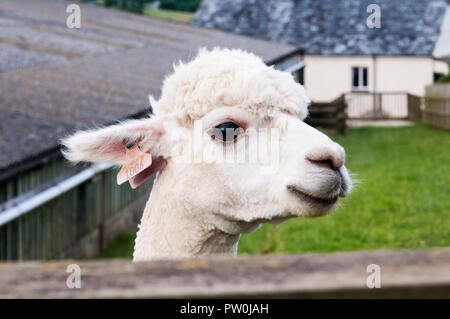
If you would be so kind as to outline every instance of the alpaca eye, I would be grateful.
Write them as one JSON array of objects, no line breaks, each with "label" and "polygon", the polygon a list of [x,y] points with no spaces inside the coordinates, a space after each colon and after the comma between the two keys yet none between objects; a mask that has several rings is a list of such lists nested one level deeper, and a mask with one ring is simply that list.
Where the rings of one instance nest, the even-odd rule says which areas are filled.
[{"label": "alpaca eye", "polygon": [[234,140],[241,134],[242,130],[239,126],[232,122],[226,122],[216,126],[213,130],[213,132],[212,137],[221,141],[232,141]]}]

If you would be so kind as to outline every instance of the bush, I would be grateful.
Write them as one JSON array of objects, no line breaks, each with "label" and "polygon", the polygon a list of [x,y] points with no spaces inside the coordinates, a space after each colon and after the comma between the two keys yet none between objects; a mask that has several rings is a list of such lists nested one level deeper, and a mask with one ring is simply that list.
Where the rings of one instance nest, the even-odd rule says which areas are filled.
[{"label": "bush", "polygon": [[172,10],[180,11],[195,12],[200,4],[201,0],[160,0],[160,7],[161,9]]},{"label": "bush", "polygon": [[[107,7],[114,7],[119,9],[133,12],[138,13],[143,13],[144,4],[153,2],[153,0],[104,0],[103,4]],[[160,0],[160,8],[162,9],[178,11],[195,12],[200,4],[201,0]],[[81,0],[85,2],[89,2],[89,0]]]},{"label": "bush", "polygon": [[450,82],[450,73],[446,75],[442,75],[437,81],[437,83],[446,83]]},{"label": "bush", "polygon": [[[444,75],[440,76],[436,82],[437,83],[446,83],[450,82],[450,71],[448,74]],[[450,62],[449,64],[449,69],[450,67]]]},{"label": "bush", "polygon": [[144,3],[145,2],[147,2],[143,0],[105,0],[104,2],[104,6],[109,7],[115,7],[122,10],[138,13],[143,13]]}]

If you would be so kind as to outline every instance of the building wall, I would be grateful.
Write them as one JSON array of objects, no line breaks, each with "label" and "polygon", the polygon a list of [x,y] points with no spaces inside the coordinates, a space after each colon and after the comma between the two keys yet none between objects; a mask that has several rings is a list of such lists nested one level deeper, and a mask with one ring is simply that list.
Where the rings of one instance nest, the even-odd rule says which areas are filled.
[{"label": "building wall", "polygon": [[449,71],[449,64],[445,61],[435,60],[434,63],[434,72],[437,73],[447,74]]},{"label": "building wall", "polygon": [[448,73],[448,66],[445,62],[434,60],[430,57],[383,57],[361,56],[317,56],[305,55],[305,61],[306,65],[305,72],[305,86],[310,97],[313,101],[320,102],[325,102],[330,101],[345,93],[351,92],[352,67],[368,67],[368,80],[369,91],[386,92],[406,92],[417,95],[423,96],[425,92],[425,86],[433,83],[433,73]]}]

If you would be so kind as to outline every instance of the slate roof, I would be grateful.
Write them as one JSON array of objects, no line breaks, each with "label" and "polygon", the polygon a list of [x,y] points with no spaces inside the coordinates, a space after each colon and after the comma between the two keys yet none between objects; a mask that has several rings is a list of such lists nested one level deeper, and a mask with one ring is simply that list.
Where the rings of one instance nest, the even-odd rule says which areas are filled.
[{"label": "slate roof", "polygon": [[[191,24],[202,27],[218,29],[238,34],[285,43],[293,44],[304,49],[306,54],[323,55],[431,55],[438,36],[441,23],[445,13],[447,3],[443,0],[260,0],[203,0]],[[381,28],[369,29],[366,25],[368,4],[377,3],[381,9]]]},{"label": "slate roof", "polygon": [[148,93],[158,97],[163,77],[172,70],[172,64],[180,59],[185,60],[194,57],[200,46],[212,47],[216,46],[245,49],[260,55],[266,60],[271,60],[295,50],[293,46],[280,44],[234,35],[219,31],[200,29],[192,26],[177,24],[110,9],[81,4],[82,27],[78,30],[66,28],[66,7],[70,2],[58,0],[1,0],[0,8],[0,173],[7,171],[24,161],[57,148],[58,139],[78,128],[85,128],[113,122],[148,109]]}]

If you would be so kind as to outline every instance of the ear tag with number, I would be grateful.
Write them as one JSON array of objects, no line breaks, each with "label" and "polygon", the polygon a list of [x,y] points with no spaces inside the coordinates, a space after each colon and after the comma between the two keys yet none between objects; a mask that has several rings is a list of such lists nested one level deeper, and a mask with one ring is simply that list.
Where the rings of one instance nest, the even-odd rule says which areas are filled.
[{"label": "ear tag with number", "polygon": [[117,176],[117,184],[119,185],[129,180],[144,170],[152,164],[152,155],[147,153],[142,152],[137,144],[136,144],[130,148],[126,148],[125,162],[122,167]]}]

